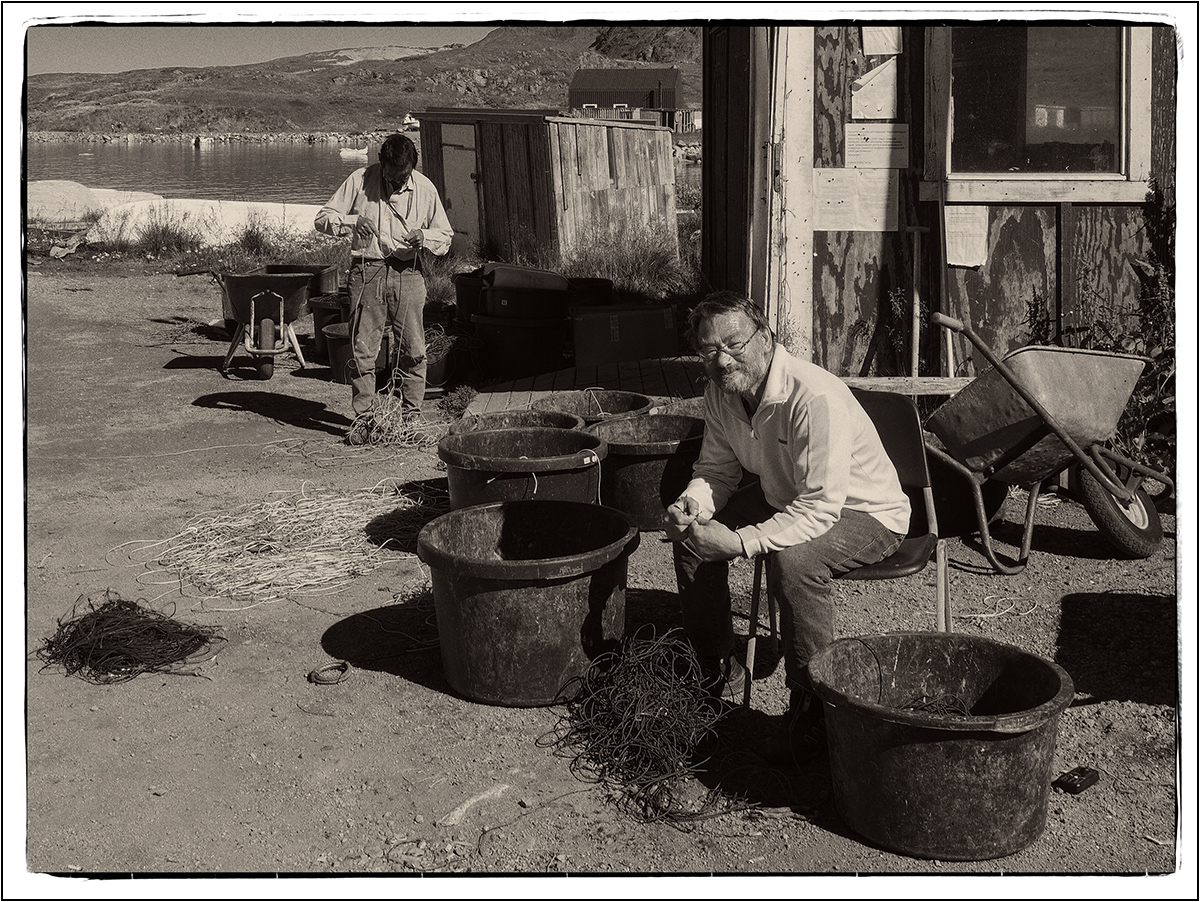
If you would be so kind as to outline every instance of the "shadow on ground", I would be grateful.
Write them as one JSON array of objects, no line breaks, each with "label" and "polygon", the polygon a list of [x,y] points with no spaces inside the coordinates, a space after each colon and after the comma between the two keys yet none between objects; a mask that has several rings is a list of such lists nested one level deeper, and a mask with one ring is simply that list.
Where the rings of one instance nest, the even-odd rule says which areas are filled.
[{"label": "shadow on ground", "polygon": [[1175,706],[1178,700],[1177,673],[1177,600],[1172,596],[1098,592],[1069,594],[1063,597],[1056,660],[1071,676],[1077,692],[1092,696],[1094,701],[1105,700],[1130,701],[1147,704]]},{"label": "shadow on ground", "polygon": [[417,553],[417,541],[421,528],[438,517],[450,511],[447,477],[436,477],[422,480],[413,480],[400,485],[397,490],[404,496],[413,500],[415,504],[398,508],[394,511],[375,517],[366,524],[365,531],[369,541],[376,545],[408,553]]},{"label": "shadow on ground", "polygon": [[323,403],[274,392],[249,390],[212,393],[200,396],[193,402],[193,406],[207,409],[247,411],[298,428],[311,430],[339,436],[345,433],[350,421],[345,415],[329,410]]}]

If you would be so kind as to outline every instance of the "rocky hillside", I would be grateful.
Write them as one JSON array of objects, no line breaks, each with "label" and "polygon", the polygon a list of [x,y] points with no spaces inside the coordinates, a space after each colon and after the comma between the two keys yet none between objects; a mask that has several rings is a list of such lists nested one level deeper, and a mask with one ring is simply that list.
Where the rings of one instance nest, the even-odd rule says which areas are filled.
[{"label": "rocky hillside", "polygon": [[420,55],[406,55],[412,48],[360,48],[308,54],[244,66],[136,70],[114,74],[47,74],[27,79],[27,127],[31,132],[126,133],[191,133],[361,132],[396,127],[408,112],[418,117],[429,106],[565,109],[569,82],[577,68],[660,66],[668,62],[684,71],[684,106],[699,107],[701,98],[700,33],[699,27],[502,26],[474,44],[450,46]]}]

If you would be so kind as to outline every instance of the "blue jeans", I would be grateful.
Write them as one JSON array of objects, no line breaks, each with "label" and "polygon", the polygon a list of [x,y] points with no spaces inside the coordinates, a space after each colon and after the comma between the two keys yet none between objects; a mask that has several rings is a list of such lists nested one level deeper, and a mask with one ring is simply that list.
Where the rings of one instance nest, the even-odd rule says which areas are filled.
[{"label": "blue jeans", "polygon": [[415,269],[397,270],[384,264],[354,262],[347,279],[352,308],[350,336],[352,344],[352,407],[356,416],[366,412],[374,400],[376,389],[376,364],[385,330],[390,330],[392,363],[399,370],[403,411],[420,412],[426,385],[426,352],[423,317],[427,291],[423,276]]},{"label": "blue jeans", "polygon": [[[767,563],[767,590],[778,603],[786,682],[790,687],[811,687],[806,668],[813,655],[835,639],[835,610],[831,595],[832,579],[861,566],[875,563],[894,553],[902,539],[868,514],[844,508],[838,521],[824,535],[770,554]],[[674,561],[685,630],[698,658],[725,658],[734,648],[727,561],[703,562],[678,542],[674,546]],[[766,502],[758,483],[738,490],[714,518],[732,529],[763,522],[778,512]]]}]

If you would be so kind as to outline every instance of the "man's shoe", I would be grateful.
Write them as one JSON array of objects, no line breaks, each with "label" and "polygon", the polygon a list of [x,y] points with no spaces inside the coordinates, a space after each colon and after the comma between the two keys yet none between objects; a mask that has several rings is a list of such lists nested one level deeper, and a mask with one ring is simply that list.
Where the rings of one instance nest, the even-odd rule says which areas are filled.
[{"label": "man's shoe", "polygon": [[360,420],[356,420],[347,431],[345,439],[346,444],[353,446],[359,446],[367,444],[370,439],[370,426],[367,422]]},{"label": "man's shoe", "polygon": [[788,710],[783,717],[782,723],[773,734],[766,737],[762,747],[762,756],[767,763],[775,766],[801,768],[809,765],[828,752],[827,737],[823,704],[813,692],[800,688],[792,688]]},{"label": "man's shoe", "polygon": [[700,660],[702,686],[711,698],[739,703],[744,693],[746,675],[744,667],[731,656],[723,661],[716,658]]}]

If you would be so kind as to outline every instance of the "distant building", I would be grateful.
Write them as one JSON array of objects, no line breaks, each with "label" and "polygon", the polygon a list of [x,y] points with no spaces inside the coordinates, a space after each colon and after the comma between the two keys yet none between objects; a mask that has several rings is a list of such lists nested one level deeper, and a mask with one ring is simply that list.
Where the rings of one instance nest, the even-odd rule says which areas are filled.
[{"label": "distant building", "polygon": [[694,129],[693,116],[697,111],[683,110],[682,74],[679,69],[660,69],[623,68],[619,69],[578,69],[569,85],[568,98],[570,108],[585,117],[607,119],[627,119],[653,122],[676,131],[690,131]]},{"label": "distant building", "polygon": [[677,69],[581,69],[576,71],[568,90],[569,105],[573,109],[602,108],[625,109],[643,108],[657,110],[668,109],[673,110],[681,108],[681,72]]}]

